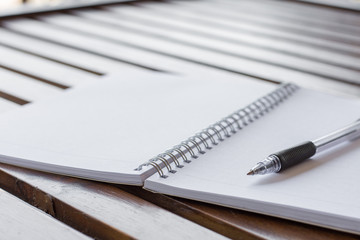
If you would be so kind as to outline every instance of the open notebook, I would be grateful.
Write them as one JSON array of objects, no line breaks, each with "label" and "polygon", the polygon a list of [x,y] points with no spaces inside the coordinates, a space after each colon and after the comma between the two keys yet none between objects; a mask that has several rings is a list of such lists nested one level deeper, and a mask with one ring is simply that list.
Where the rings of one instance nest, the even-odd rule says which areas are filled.
[{"label": "open notebook", "polygon": [[282,173],[255,177],[246,176],[247,171],[256,163],[271,153],[307,140],[312,140],[358,119],[360,115],[360,102],[353,99],[346,99],[300,88],[291,84],[278,85],[252,80],[221,79],[215,76],[204,79],[149,73],[143,74],[136,73],[127,75],[113,75],[96,84],[71,90],[46,102],[31,104],[19,110],[6,113],[0,119],[0,161],[34,169],[102,181],[124,184],[143,185],[148,190],[281,217],[356,233],[360,233],[360,193],[358,189],[360,162],[360,141],[356,140],[333,149]]}]

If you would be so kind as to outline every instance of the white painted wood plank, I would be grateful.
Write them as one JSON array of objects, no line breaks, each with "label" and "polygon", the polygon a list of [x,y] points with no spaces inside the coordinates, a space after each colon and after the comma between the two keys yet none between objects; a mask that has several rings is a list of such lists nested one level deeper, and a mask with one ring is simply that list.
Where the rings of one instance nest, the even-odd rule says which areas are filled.
[{"label": "white painted wood plank", "polygon": [[[280,13],[290,15],[297,19],[310,19],[314,21],[318,20],[330,22],[336,20],[336,22],[347,25],[358,26],[360,18],[357,13],[346,12],[346,14],[340,10],[328,8],[319,7],[308,5],[293,1],[281,1],[259,0],[255,1],[251,0],[246,0],[249,4],[253,5],[258,5],[258,8],[271,9]],[[225,4],[239,5],[239,1],[227,0],[211,0],[221,2]]]},{"label": "white painted wood plank", "polygon": [[48,98],[65,91],[61,89],[45,83],[41,82],[35,80],[0,68],[0,90],[5,92],[16,96],[31,102]]},{"label": "white painted wood plank", "polygon": [[43,56],[85,68],[90,70],[95,71],[102,73],[107,73],[115,70],[119,71],[131,68],[131,66],[127,64],[108,59],[88,53],[55,44],[14,33],[3,28],[0,28],[0,42],[8,45],[30,51]]},{"label": "white painted wood plank", "polygon": [[247,57],[261,61],[265,61],[301,71],[328,76],[332,76],[341,79],[348,79],[355,82],[359,80],[360,72],[360,58],[353,62],[357,63],[359,68],[355,71],[314,60],[305,59],[285,54],[264,49],[231,43],[207,37],[199,36],[189,33],[178,32],[160,28],[149,24],[139,24],[125,18],[120,20],[113,17],[109,16],[103,12],[86,12],[78,11],[75,13],[79,16],[86,18],[82,21],[88,21],[94,19],[93,25],[103,26],[109,23],[106,27],[113,28],[115,26],[119,26],[119,28],[138,32],[145,37],[149,36],[172,42],[179,42],[195,46],[198,48],[206,48],[216,52],[217,51],[236,56]]},{"label": "white painted wood plank", "polygon": [[218,4],[211,2],[205,5],[204,2],[194,1],[173,1],[171,6],[178,9],[183,9],[195,13],[203,15],[211,15],[217,18],[220,18],[230,20],[235,23],[239,23],[243,21],[248,21],[252,23],[267,26],[271,28],[280,29],[284,29],[284,31],[292,31],[310,35],[313,34],[319,34],[330,37],[335,37],[346,40],[359,41],[360,34],[359,29],[353,29],[352,33],[346,32],[341,32],[325,29],[327,28],[320,28],[315,25],[302,25],[298,23],[295,23],[260,14],[254,14],[253,12],[249,11],[241,5],[239,4],[227,6],[226,4]]},{"label": "white painted wood plank", "polygon": [[64,239],[71,240],[75,239],[80,240],[90,239],[90,238],[65,225],[39,210],[26,203],[4,191],[0,189],[0,227],[1,239],[32,239],[60,240]]},{"label": "white painted wood plank", "polygon": [[[331,14],[331,18],[322,18],[323,14],[319,13],[308,16],[301,14],[308,11],[297,11],[293,9],[287,9],[285,10],[282,8],[272,4],[270,1],[266,1],[267,3],[260,1],[234,1],[212,0],[206,5],[211,5],[213,4],[220,8],[224,10],[235,11],[243,11],[247,13],[251,13],[256,16],[274,18],[280,21],[281,20],[287,24],[294,24],[303,26],[307,26],[314,29],[319,28],[330,30],[331,29],[338,29],[338,32],[346,33],[357,32],[359,33],[360,27],[355,25],[345,24],[337,19],[348,15],[343,13],[339,15],[335,14]],[[317,7],[314,6],[312,9]]]},{"label": "white painted wood plank", "polygon": [[[201,66],[196,64],[144,51],[140,49],[136,49],[90,37],[72,32],[65,31],[41,22],[29,19],[6,21],[2,23],[8,28],[31,35],[38,36],[53,41],[57,41],[81,48],[86,49],[113,57],[124,58],[129,61],[145,64],[175,73],[196,75],[202,77],[209,75],[216,75],[221,78],[223,77],[236,78],[240,80],[248,77],[241,75],[220,70],[205,66]],[[305,78],[298,79],[290,78],[285,81],[291,81],[307,87],[328,91],[358,96],[359,92],[358,88],[351,85],[343,84],[339,82],[322,79],[315,81],[313,79],[304,77]],[[148,39],[144,39],[143,42],[147,40]],[[256,69],[251,69],[255,71]]]},{"label": "white painted wood plank", "polygon": [[[183,9],[179,9],[171,7],[165,4],[164,5],[157,3],[145,3],[141,5],[151,10],[155,14],[159,14],[167,16],[170,18],[177,18],[192,22],[196,24],[206,25],[221,28],[228,28],[234,31],[245,31],[252,32],[256,34],[264,35],[265,34],[270,35],[275,37],[273,38],[282,38],[291,41],[297,42],[301,41],[308,44],[315,44],[322,45],[327,47],[345,50],[360,53],[360,49],[356,46],[351,45],[343,43],[330,41],[326,39],[321,39],[317,38],[288,32],[271,28],[248,23],[242,23],[240,24],[227,20],[216,18],[210,15],[201,15],[187,11]],[[115,6],[114,9],[121,9],[121,6]]]},{"label": "white painted wood plank", "polygon": [[[17,178],[20,182],[24,182],[43,192],[47,193],[49,197],[55,198],[57,202],[62,202],[74,209],[83,213],[107,226],[115,231],[122,232],[135,239],[172,239],[176,240],[187,239],[226,239],[226,238],[206,228],[159,207],[140,198],[122,191],[111,185],[97,182],[91,182],[83,180],[60,177],[45,176],[43,173],[38,173],[9,166],[0,166],[9,174]],[[115,235],[110,233],[106,239],[119,239],[110,237]],[[65,208],[65,214],[69,210]]]},{"label": "white painted wood plank", "polygon": [[41,77],[54,82],[63,84],[69,86],[74,86],[79,84],[83,84],[90,83],[99,77],[92,74],[75,69],[37,57],[33,56],[20,52],[0,46],[0,55],[2,56],[0,59],[0,63],[8,67],[25,72],[26,73]]},{"label": "white painted wood plank", "polygon": [[[280,39],[274,39],[264,36],[259,36],[243,31],[232,31],[228,29],[217,28],[207,25],[197,23],[178,18],[170,18],[167,16],[155,13],[143,8],[137,8],[139,9],[125,7],[123,8],[115,8],[107,7],[106,9],[117,15],[114,17],[105,13],[102,15],[107,15],[107,19],[114,19],[118,21],[126,20],[138,23],[144,25],[154,25],[158,28],[166,29],[170,33],[178,31],[194,35],[198,35],[210,38],[216,38],[239,45],[244,44],[248,44],[260,47],[261,48],[269,48],[276,51],[289,53],[317,59],[335,64],[343,65],[355,68],[360,68],[360,62],[357,57],[342,54],[326,49],[318,48],[314,46],[303,45]],[[89,13],[94,18],[101,14],[101,12],[92,10],[87,11],[83,10],[83,14]]]},{"label": "white painted wood plank", "polygon": [[19,20],[5,21],[2,23],[8,28],[28,34],[63,43],[71,45],[71,46],[95,52],[112,57],[126,60],[127,61],[162,70],[178,74],[188,74],[206,76],[206,74],[220,74],[223,78],[225,74],[227,77],[248,78],[237,74],[231,73],[209,67],[196,64],[146,51],[138,48],[133,48],[94,38],[73,32],[62,30],[42,22],[29,19]]},{"label": "white painted wood plank", "polygon": [[0,98],[0,114],[11,110],[14,110],[21,107],[20,105],[14,103],[2,98]]},{"label": "white painted wood plank", "polygon": [[[355,82],[359,81],[359,73],[346,70],[340,68],[332,70],[332,67],[313,63],[324,73],[332,71],[329,75],[324,77],[319,75],[311,74],[273,65],[255,60],[246,59],[205,50],[198,47],[188,46],[163,39],[150,36],[145,36],[118,28],[110,28],[94,24],[78,17],[58,14],[47,17],[41,17],[40,19],[50,23],[78,31],[82,31],[90,34],[94,33],[98,36],[114,40],[122,44],[134,45],[135,49],[143,47],[151,50],[168,54],[182,58],[191,59],[200,62],[226,68],[267,79],[275,81],[297,81],[306,78],[310,80],[319,81],[332,77],[336,74],[338,79],[351,82]],[[252,57],[256,54],[259,57],[266,58],[266,54],[253,50],[245,52]],[[266,60],[271,61],[271,58]]]}]

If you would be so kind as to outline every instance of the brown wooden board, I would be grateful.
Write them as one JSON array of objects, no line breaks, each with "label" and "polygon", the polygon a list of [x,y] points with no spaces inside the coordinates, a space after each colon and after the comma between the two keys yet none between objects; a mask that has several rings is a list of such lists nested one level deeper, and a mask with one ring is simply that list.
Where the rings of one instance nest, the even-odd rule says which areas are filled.
[{"label": "brown wooden board", "polygon": [[40,240],[42,239],[46,240],[50,239],[57,240],[63,239],[74,240],[89,240],[90,238],[67,226],[41,211],[0,189],[0,239],[36,239]]},{"label": "brown wooden board", "polygon": [[218,239],[222,237],[214,232],[155,205],[139,197],[108,184],[49,174],[5,165],[1,164],[0,171],[0,187],[18,197],[46,212],[75,229],[97,239],[118,239],[122,238],[153,239],[166,236],[167,239]]},{"label": "brown wooden board", "polygon": [[175,198],[149,192],[138,187],[114,185],[61,176],[0,164],[0,187],[29,203],[48,213],[59,220],[80,231],[92,237],[99,239],[130,238],[142,238],[171,235],[169,238],[197,238],[201,237],[212,238],[221,237],[206,229],[212,230],[232,239],[261,239],[266,238],[289,239],[358,239],[358,236],[295,222],[243,211],[198,202]]}]

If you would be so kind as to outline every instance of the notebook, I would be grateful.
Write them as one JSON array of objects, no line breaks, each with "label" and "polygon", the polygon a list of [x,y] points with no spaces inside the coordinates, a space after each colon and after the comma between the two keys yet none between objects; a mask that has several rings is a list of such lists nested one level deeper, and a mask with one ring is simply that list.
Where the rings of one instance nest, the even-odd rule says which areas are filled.
[{"label": "notebook", "polygon": [[2,115],[0,119],[0,162],[48,172],[119,184],[143,185],[145,189],[157,192],[280,217],[360,234],[360,194],[356,183],[360,181],[358,170],[360,166],[360,140],[355,140],[338,146],[279,174],[271,174],[267,176],[246,176],[247,171],[256,163],[262,160],[269,154],[308,140],[312,140],[357,120],[360,115],[360,100],[339,97],[302,88],[290,83],[280,85],[244,78],[239,79],[215,76],[199,77],[186,77],[156,73],[134,73],[128,74],[124,73],[103,78],[101,82],[70,90],[45,102],[30,104],[17,111],[11,111]]}]

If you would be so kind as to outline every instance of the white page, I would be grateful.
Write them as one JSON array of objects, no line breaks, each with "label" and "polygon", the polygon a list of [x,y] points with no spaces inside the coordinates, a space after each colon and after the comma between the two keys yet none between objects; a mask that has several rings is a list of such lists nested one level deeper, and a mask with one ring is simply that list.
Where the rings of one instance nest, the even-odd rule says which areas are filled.
[{"label": "white page", "polygon": [[2,136],[0,140],[0,161],[37,169],[88,178],[121,183],[142,184],[141,180],[155,170],[139,172],[134,170],[140,164],[176,145],[237,109],[242,107],[277,87],[268,83],[250,80],[231,80],[223,78],[186,78],[155,73],[143,74],[136,72],[128,72],[121,75],[111,77],[91,86],[70,90],[58,97],[46,102],[40,102],[23,107],[20,111],[15,111],[8,115],[3,115],[0,121],[0,131]]},{"label": "white page", "polygon": [[229,206],[283,217],[325,226],[344,229],[353,232],[358,232],[360,228],[360,193],[358,189],[360,161],[360,140],[348,143],[329,152],[324,152],[301,164],[279,174],[272,174],[265,176],[246,176],[247,170],[270,154],[309,140],[315,139],[353,122],[360,118],[360,102],[341,98],[301,89],[277,108],[262,118],[242,130],[177,172],[164,179],[155,174],[145,182],[145,187],[160,192]]}]

